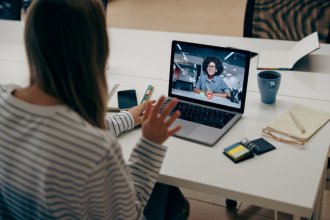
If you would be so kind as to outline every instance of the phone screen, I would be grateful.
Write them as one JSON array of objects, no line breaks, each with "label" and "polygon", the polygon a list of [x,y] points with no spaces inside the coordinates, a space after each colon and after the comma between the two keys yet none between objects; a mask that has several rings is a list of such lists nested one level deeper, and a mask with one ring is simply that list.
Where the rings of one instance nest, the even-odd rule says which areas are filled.
[{"label": "phone screen", "polygon": [[118,105],[119,109],[123,110],[125,109],[129,109],[133,107],[138,105],[137,101],[136,92],[135,90],[126,90],[122,91],[118,91]]}]

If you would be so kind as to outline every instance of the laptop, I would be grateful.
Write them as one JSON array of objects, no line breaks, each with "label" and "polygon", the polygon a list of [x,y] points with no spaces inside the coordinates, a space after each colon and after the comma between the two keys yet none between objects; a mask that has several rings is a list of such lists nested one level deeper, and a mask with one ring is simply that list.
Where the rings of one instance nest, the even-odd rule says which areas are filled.
[{"label": "laptop", "polygon": [[182,129],[175,134],[175,136],[187,139],[209,145],[213,145],[243,116],[245,103],[250,59],[250,52],[242,50],[178,41],[173,41],[172,44],[170,68],[168,96],[161,109],[161,112],[169,101],[174,98],[178,98],[179,102],[173,110],[170,115],[177,110],[181,111],[180,117],[169,127],[172,128],[179,124],[182,124]]}]

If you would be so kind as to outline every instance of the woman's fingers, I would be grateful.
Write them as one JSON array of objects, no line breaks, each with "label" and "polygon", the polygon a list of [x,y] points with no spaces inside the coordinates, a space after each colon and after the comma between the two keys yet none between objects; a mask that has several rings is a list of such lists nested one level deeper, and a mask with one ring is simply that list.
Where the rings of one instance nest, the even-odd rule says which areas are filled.
[{"label": "woman's fingers", "polygon": [[173,108],[177,105],[178,101],[178,99],[174,98],[176,99],[172,99],[169,104],[165,107],[161,114],[160,118],[163,122],[168,115],[169,115]]},{"label": "woman's fingers", "polygon": [[176,127],[167,131],[167,135],[170,136],[171,136],[177,132],[182,128],[182,125],[177,125]]},{"label": "woman's fingers", "polygon": [[139,115],[141,115],[145,110],[148,104],[147,100],[146,102],[143,103],[137,106],[138,107]]},{"label": "woman's fingers", "polygon": [[145,114],[143,116],[143,121],[147,120],[150,115],[151,111],[152,111],[153,107],[150,101],[147,101]]},{"label": "woman's fingers", "polygon": [[154,119],[156,118],[160,110],[161,106],[162,106],[164,101],[165,101],[165,97],[163,96],[161,96],[155,106],[154,106],[152,111],[150,115],[151,118]]},{"label": "woman's fingers", "polygon": [[166,128],[167,127],[171,126],[172,123],[180,116],[181,112],[177,110],[165,123]]}]

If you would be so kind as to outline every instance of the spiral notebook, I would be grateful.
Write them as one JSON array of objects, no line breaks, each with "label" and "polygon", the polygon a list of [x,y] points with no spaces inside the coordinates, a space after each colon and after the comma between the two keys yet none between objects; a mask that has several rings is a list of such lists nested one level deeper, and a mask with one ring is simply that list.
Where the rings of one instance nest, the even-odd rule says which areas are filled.
[{"label": "spiral notebook", "polygon": [[[281,115],[273,121],[266,126],[283,132],[289,134],[299,137],[307,141],[309,139],[323,126],[330,120],[330,113],[307,107],[301,105],[295,104]],[[304,128],[306,132],[304,133],[301,132],[296,125],[289,114],[290,111],[292,111]]]},{"label": "spiral notebook", "polygon": [[224,154],[235,163],[238,163],[248,159],[252,158],[256,155],[259,155],[258,156],[262,154],[270,151],[276,149],[274,146],[262,138],[261,138],[251,141],[245,138],[244,138],[239,142],[234,144],[224,149]]}]

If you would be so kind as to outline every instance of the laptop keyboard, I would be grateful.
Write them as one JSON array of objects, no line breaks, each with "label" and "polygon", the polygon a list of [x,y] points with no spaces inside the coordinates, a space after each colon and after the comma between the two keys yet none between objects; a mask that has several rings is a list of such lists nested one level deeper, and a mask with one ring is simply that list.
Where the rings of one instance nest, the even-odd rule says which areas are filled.
[{"label": "laptop keyboard", "polygon": [[[181,114],[179,118],[185,120],[208,126],[209,126],[221,129],[233,118],[234,118],[235,114],[230,113],[218,110],[208,108],[195,105],[182,102],[179,102],[174,108],[170,114],[171,116],[175,111],[180,110]],[[160,111],[161,112],[165,106],[169,103],[170,99],[167,99],[162,107]]]}]

